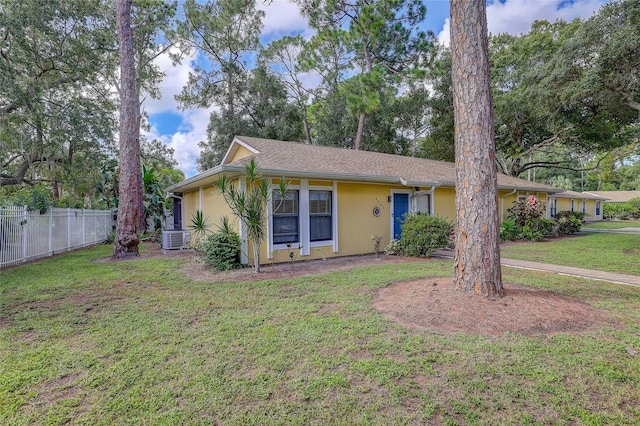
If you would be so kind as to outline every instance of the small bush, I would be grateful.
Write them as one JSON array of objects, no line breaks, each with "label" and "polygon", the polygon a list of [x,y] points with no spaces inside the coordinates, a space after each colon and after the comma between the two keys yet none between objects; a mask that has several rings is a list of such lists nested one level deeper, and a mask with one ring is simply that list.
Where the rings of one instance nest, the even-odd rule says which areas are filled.
[{"label": "small bush", "polygon": [[232,228],[228,222],[227,218],[223,217],[222,221],[218,228],[218,230],[207,237],[202,244],[201,253],[204,262],[218,270],[228,270],[236,268],[240,266],[240,259],[241,241],[239,236]]},{"label": "small bush", "polygon": [[537,228],[536,224],[527,224],[518,228],[517,238],[518,240],[539,241],[543,236],[541,231]]},{"label": "small bush", "polygon": [[533,223],[544,216],[545,208],[543,204],[535,196],[530,196],[523,200],[517,200],[514,204],[514,206],[507,210],[509,214],[509,219],[515,222],[516,226],[523,227],[526,225],[532,226]]},{"label": "small bush", "polygon": [[538,222],[538,228],[541,233],[543,238],[553,238],[558,236],[558,223],[551,219],[544,218],[540,218]]},{"label": "small bush", "polygon": [[625,220],[636,219],[640,218],[640,198],[635,198],[623,203],[603,203],[603,217],[606,219],[614,219]]},{"label": "small bush", "polygon": [[509,217],[501,226],[501,238],[504,240],[523,240],[536,241],[546,237],[551,237],[556,236],[557,228],[555,222],[544,217],[545,211],[544,205],[535,196],[530,196],[525,199],[516,201],[513,207],[508,209]]},{"label": "small bush", "polygon": [[517,228],[514,220],[509,219],[503,222],[500,227],[500,237],[502,241],[509,241],[517,239]]},{"label": "small bush", "polygon": [[555,215],[556,220],[567,217],[572,217],[584,222],[586,215],[585,213],[577,211],[560,211]]},{"label": "small bush", "polygon": [[627,206],[633,218],[636,219],[640,218],[640,198],[634,198],[625,203]]},{"label": "small bush", "polygon": [[400,240],[394,239],[389,242],[387,246],[385,247],[384,252],[387,255],[401,255],[402,253],[402,246]]},{"label": "small bush", "polygon": [[576,233],[580,231],[582,226],[582,221],[576,217],[568,215],[570,216],[563,216],[558,219],[558,233],[562,235],[568,234],[572,234]]},{"label": "small bush", "polygon": [[404,255],[421,257],[430,255],[435,249],[439,248],[446,247],[453,229],[453,225],[443,217],[412,213],[405,216],[402,226],[402,236],[400,241]]}]

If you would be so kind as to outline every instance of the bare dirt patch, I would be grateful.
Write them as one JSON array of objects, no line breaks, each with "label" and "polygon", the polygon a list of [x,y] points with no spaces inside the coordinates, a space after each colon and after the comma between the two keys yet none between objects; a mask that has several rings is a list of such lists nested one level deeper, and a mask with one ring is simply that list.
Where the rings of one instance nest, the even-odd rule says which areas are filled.
[{"label": "bare dirt patch", "polygon": [[199,261],[194,255],[182,269],[183,273],[193,280],[200,281],[225,282],[248,282],[289,278],[313,275],[335,271],[346,270],[361,266],[367,266],[413,262],[424,262],[426,259],[409,258],[393,256],[380,255],[379,259],[374,255],[364,255],[360,256],[353,256],[333,258],[322,260],[299,261],[292,264],[286,263],[267,264],[261,266],[261,271],[258,275],[249,267],[229,271],[219,272]]},{"label": "bare dirt patch", "polygon": [[491,336],[512,332],[528,335],[545,335],[565,332],[574,333],[600,327],[604,324],[614,324],[615,320],[605,312],[594,308],[581,300],[562,296],[547,291],[519,285],[505,284],[505,297],[497,300],[488,300],[474,294],[463,294],[455,288],[451,278],[436,278],[394,283],[378,291],[374,299],[374,307],[387,317],[406,326],[418,329],[427,329],[442,333],[472,333]]},{"label": "bare dirt patch", "polygon": [[[74,401],[80,397],[81,389],[78,384],[82,376],[80,373],[74,373],[41,383],[33,388],[36,396],[27,400],[27,402],[19,409],[23,412],[30,412],[36,409],[40,411],[64,400]],[[86,411],[86,407],[80,411]]]}]

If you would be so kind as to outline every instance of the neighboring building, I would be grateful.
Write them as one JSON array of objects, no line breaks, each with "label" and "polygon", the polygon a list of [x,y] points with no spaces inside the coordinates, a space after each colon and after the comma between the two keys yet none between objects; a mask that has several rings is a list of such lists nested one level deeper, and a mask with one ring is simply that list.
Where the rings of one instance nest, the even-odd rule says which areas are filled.
[{"label": "neighboring building", "polygon": [[595,195],[596,196],[605,197],[607,203],[624,203],[632,199],[636,198],[640,198],[640,191],[585,191],[585,194]]},{"label": "neighboring building", "polygon": [[602,203],[608,200],[607,198],[589,193],[583,193],[568,190],[554,194],[549,196],[547,207],[548,217],[554,217],[560,211],[577,211],[585,214],[585,220],[590,221],[601,221],[603,218]]},{"label": "neighboring building", "polygon": [[[405,213],[414,212],[439,215],[454,221],[456,217],[455,200],[455,165],[451,163],[403,156],[248,137],[236,136],[220,165],[169,187],[170,195],[178,198],[184,224],[188,225],[195,212],[200,209],[214,226],[222,215],[233,216],[222,197],[213,186],[222,173],[242,187],[246,184],[241,178],[247,161],[253,157],[263,173],[275,184],[283,177],[288,181],[290,190],[284,202],[278,201],[278,211],[273,211],[273,204],[269,206],[268,239],[261,249],[261,260],[288,261],[288,252],[293,246],[298,260],[371,253],[373,249],[372,236],[382,236],[382,248],[394,237],[399,237],[402,218]],[[505,175],[498,174],[498,204],[500,219],[504,220],[515,200],[532,195],[546,203],[548,197],[564,190]],[[243,262],[247,262],[248,247],[245,241],[243,249]],[[243,238],[244,231],[238,223],[238,232]]]}]

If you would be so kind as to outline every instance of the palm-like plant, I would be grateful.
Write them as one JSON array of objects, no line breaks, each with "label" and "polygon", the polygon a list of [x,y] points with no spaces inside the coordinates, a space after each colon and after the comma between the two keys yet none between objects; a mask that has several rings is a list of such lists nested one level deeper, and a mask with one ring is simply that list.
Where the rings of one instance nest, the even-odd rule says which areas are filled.
[{"label": "palm-like plant", "polygon": [[195,252],[200,252],[201,247],[209,232],[210,232],[209,227],[210,225],[208,217],[204,217],[202,210],[196,210],[191,217],[191,224],[189,228],[193,233],[190,239],[190,245],[197,251]]},{"label": "palm-like plant", "polygon": [[[254,268],[255,273],[260,272],[260,245],[267,237],[266,222],[268,218],[267,205],[269,200],[270,186],[268,179],[262,174],[253,158],[245,165],[244,178],[246,182],[246,189],[239,188],[224,175],[221,175],[216,185],[229,207],[242,223],[245,228],[247,240],[252,244]],[[283,196],[287,189],[287,185],[284,178],[280,180],[278,190]]]},{"label": "palm-like plant", "polygon": [[143,204],[144,218],[144,231],[146,232],[150,219],[152,222],[155,230],[160,229],[165,216],[165,201],[160,183],[160,179],[154,167],[147,168],[143,164],[142,177],[144,192]]}]

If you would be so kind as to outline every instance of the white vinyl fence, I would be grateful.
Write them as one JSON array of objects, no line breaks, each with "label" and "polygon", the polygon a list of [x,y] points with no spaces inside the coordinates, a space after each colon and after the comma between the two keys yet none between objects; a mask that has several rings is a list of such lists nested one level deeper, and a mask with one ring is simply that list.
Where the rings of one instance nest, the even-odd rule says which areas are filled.
[{"label": "white vinyl fence", "polygon": [[53,208],[41,215],[38,211],[27,211],[26,207],[9,206],[11,207],[0,207],[0,268],[74,249],[102,242],[106,240],[114,224],[112,211],[108,210],[96,210]]}]

